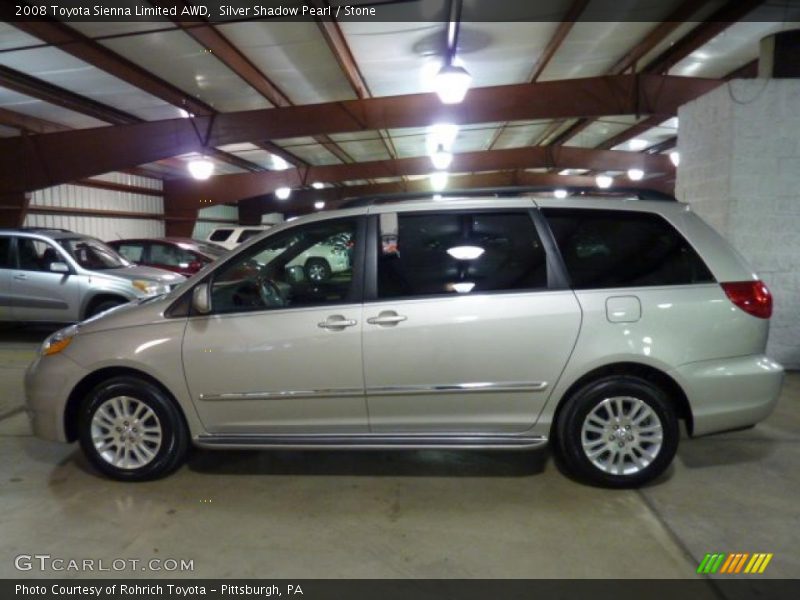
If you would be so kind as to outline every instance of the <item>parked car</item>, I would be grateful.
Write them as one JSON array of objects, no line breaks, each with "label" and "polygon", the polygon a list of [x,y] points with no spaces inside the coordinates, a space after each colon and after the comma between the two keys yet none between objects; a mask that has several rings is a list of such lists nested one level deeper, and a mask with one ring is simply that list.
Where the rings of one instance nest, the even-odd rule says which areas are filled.
[{"label": "parked car", "polygon": [[153,239],[128,239],[111,241],[108,244],[128,260],[136,264],[154,267],[175,272],[188,277],[199,271],[206,265],[223,256],[228,251],[223,247],[215,244],[199,241],[189,238],[166,237]]},{"label": "parked car", "polygon": [[48,229],[0,229],[0,321],[77,322],[135,299],[164,294],[184,280],[182,276],[158,269],[135,266],[110,247],[98,239],[64,230]]},{"label": "parked car", "polygon": [[206,241],[219,245],[227,249],[233,249],[251,238],[256,236],[268,230],[272,226],[266,225],[259,226],[223,226],[214,228],[207,236]]},{"label": "parked car", "polygon": [[[638,486],[662,474],[671,463],[679,443],[679,420],[695,436],[750,426],[767,417],[777,403],[783,368],[764,354],[772,302],[769,291],[735,251],[685,205],[667,201],[629,201],[605,198],[502,198],[427,199],[357,207],[308,216],[280,226],[220,260],[201,276],[152,301],[133,304],[48,337],[26,375],[27,402],[35,433],[44,439],[80,443],[89,460],[104,474],[128,481],[162,476],[180,466],[190,445],[211,448],[385,449],[389,448],[532,449],[551,441],[567,470],[585,481],[613,487]],[[319,283],[286,268],[298,257],[333,242],[352,244],[353,268]]]}]

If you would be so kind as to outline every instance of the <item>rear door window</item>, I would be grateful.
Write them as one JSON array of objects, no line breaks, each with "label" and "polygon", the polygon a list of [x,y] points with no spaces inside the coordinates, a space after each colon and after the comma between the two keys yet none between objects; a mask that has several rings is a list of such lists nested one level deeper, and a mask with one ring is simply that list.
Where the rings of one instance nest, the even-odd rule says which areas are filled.
[{"label": "rear door window", "polygon": [[667,220],[657,214],[628,211],[581,209],[546,209],[541,211],[549,224],[558,245],[573,287],[577,289],[679,285],[714,282],[714,278],[695,250]]},{"label": "rear door window", "polygon": [[378,242],[378,295],[379,299],[439,295],[451,295],[487,292],[528,290],[547,288],[546,254],[530,214],[526,211],[479,212],[407,213],[387,213],[380,215],[380,234]]}]

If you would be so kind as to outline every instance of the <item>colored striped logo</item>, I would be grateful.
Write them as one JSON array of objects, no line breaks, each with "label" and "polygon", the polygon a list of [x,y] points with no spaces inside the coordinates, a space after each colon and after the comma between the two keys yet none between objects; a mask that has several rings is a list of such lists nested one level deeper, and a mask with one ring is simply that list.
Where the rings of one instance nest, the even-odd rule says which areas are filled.
[{"label": "colored striped logo", "polygon": [[773,553],[707,553],[696,570],[697,574],[760,574],[764,572],[767,566],[773,557]]}]

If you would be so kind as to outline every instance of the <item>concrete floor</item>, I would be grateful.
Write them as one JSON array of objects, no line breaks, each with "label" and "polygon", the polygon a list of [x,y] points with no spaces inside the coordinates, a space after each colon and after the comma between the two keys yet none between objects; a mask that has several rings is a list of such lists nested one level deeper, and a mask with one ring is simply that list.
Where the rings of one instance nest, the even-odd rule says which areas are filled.
[{"label": "concrete floor", "polygon": [[188,465],[168,479],[144,484],[120,484],[92,473],[76,447],[43,442],[31,437],[25,415],[15,411],[21,400],[21,373],[45,333],[16,328],[0,331],[0,417],[0,501],[0,577],[43,576],[39,573],[15,571],[12,559],[19,554],[45,554],[66,558],[170,558],[195,560],[191,577],[376,578],[576,578],[690,578],[706,552],[774,552],[765,576],[800,578],[800,502],[800,373],[788,376],[777,412],[755,429],[682,442],[676,461],[665,480],[640,491],[610,491],[582,486],[561,475],[547,451],[532,453],[445,452],[437,451],[384,453],[328,452],[195,452]]}]

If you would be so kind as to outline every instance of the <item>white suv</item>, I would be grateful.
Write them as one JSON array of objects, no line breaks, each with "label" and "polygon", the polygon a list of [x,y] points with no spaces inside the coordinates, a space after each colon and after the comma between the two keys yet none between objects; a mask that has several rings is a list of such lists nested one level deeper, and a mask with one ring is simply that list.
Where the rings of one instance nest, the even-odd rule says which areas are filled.
[{"label": "white suv", "polygon": [[[772,302],[767,288],[729,245],[686,206],[676,202],[589,198],[520,197],[429,200],[373,204],[309,216],[275,227],[204,270],[165,297],[118,309],[103,317],[48,337],[25,379],[33,431],[46,440],[79,441],[88,458],[101,471],[118,479],[137,480],[161,476],[180,466],[190,444],[208,448],[386,449],[391,448],[531,449],[551,441],[566,467],[581,479],[608,486],[637,486],[662,474],[675,456],[681,419],[692,436],[751,426],[769,415],[777,401],[784,371],[764,354]],[[303,277],[290,265],[321,246],[346,247],[351,267],[323,281]]]},{"label": "white suv", "polygon": [[206,241],[210,242],[223,247],[229,250],[233,249],[252,238],[259,235],[271,228],[267,225],[255,226],[222,226],[212,229],[206,237]]}]

